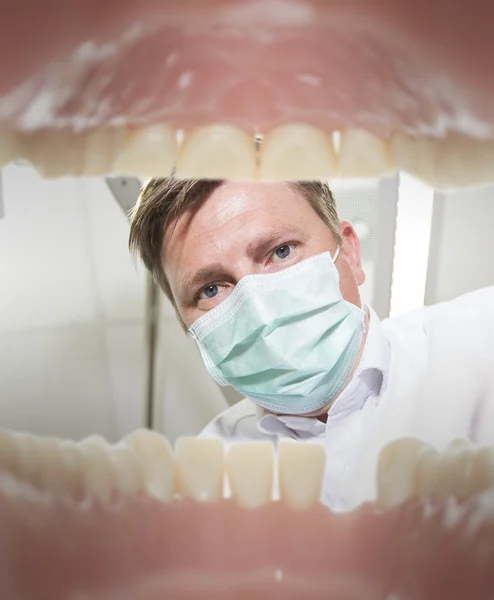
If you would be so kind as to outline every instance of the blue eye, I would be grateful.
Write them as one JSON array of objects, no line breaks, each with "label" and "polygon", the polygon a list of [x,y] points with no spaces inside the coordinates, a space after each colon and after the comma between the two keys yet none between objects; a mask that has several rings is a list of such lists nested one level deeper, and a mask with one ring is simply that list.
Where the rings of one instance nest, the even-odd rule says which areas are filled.
[{"label": "blue eye", "polygon": [[283,259],[287,258],[290,254],[291,252],[291,248],[289,244],[281,246],[275,250],[275,254],[279,259]]},{"label": "blue eye", "polygon": [[213,285],[209,285],[202,290],[202,292],[206,297],[211,299],[218,295],[219,289],[218,285],[212,284]]}]

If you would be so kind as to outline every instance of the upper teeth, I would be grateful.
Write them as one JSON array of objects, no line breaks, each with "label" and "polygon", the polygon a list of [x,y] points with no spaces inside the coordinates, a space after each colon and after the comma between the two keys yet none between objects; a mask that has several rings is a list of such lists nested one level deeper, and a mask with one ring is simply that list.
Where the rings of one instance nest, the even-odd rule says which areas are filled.
[{"label": "upper teeth", "polygon": [[339,156],[339,176],[345,178],[355,178],[360,177],[364,178],[377,177],[387,174],[402,166],[391,151],[390,145],[372,134],[363,130],[348,130],[341,133]]},{"label": "upper teeth", "polygon": [[244,131],[229,125],[214,125],[186,133],[177,160],[177,176],[185,178],[201,178],[218,179],[222,178],[235,179],[254,179],[256,171],[255,140]]},{"label": "upper teeth", "polygon": [[494,140],[476,140],[462,136],[451,136],[441,140],[428,140],[396,134],[392,139],[391,144],[392,153],[398,166],[412,175],[424,180],[433,187],[438,189],[459,188],[467,187],[473,184],[484,185],[494,181]]},{"label": "upper teeth", "polygon": [[304,125],[287,125],[270,132],[263,140],[261,145],[259,175],[261,180],[290,180],[329,179],[336,176],[338,170],[336,156],[331,137],[327,134],[315,128]]},{"label": "upper teeth", "polygon": [[[159,124],[129,131],[124,128],[109,128],[76,134],[68,130],[47,130],[30,133],[0,133],[0,166],[16,159],[23,159],[33,164],[44,177],[79,176],[100,176],[108,174],[133,175],[141,177],[170,176],[175,168],[177,177],[246,180],[300,180],[342,178],[380,177],[400,168],[438,189],[469,187],[494,182],[494,140],[479,140],[457,135],[438,140],[412,137],[397,132],[386,141],[364,130],[346,130],[342,132],[325,132],[308,125],[296,123],[282,126],[265,134],[260,145],[256,143],[256,136],[232,125],[216,124],[186,132],[180,144],[175,128],[168,124]],[[338,147],[332,142],[336,134],[340,137]]]},{"label": "upper teeth", "polygon": [[113,172],[123,175],[133,175],[152,176],[152,173],[171,173],[177,151],[177,138],[172,127],[162,124],[156,125],[129,132],[124,143],[119,149],[116,159],[107,161]]}]

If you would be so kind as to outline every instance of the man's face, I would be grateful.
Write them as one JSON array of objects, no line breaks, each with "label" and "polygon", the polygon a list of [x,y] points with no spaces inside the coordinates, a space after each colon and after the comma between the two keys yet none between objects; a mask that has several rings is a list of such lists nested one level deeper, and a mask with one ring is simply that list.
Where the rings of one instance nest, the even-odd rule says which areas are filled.
[{"label": "man's face", "polygon": [[[179,310],[188,328],[204,313],[214,308],[227,298],[241,279],[250,274],[272,273],[284,269],[312,256],[328,251],[334,256],[338,246],[331,232],[301,193],[283,183],[234,183],[226,182],[216,189],[198,210],[181,215],[167,230],[162,247],[163,265]],[[358,240],[351,225],[344,222],[341,227],[344,242],[336,262],[340,277],[340,287],[343,297],[353,304],[360,305],[358,287],[364,280]]]}]

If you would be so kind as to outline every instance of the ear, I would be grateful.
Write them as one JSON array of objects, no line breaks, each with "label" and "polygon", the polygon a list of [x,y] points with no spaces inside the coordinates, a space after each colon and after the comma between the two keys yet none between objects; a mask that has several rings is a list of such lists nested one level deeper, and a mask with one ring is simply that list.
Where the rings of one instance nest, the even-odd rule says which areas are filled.
[{"label": "ear", "polygon": [[344,256],[350,268],[358,286],[361,286],[365,280],[365,273],[362,266],[360,243],[357,235],[352,225],[348,221],[343,221],[340,226],[342,238],[343,239],[342,250]]}]

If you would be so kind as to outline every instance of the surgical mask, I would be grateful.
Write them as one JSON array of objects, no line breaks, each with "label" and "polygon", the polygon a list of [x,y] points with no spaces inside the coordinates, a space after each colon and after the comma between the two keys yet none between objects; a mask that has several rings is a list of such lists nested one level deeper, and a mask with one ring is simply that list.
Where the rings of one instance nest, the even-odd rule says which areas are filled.
[{"label": "surgical mask", "polygon": [[339,285],[339,274],[332,257],[328,251],[276,273],[248,275],[241,279],[227,299],[197,320],[190,329],[191,336],[196,339],[204,362],[209,372],[220,386],[230,385],[265,409],[279,414],[302,414],[320,410],[336,398],[346,385],[357,362],[364,333],[364,310],[343,299]]}]

